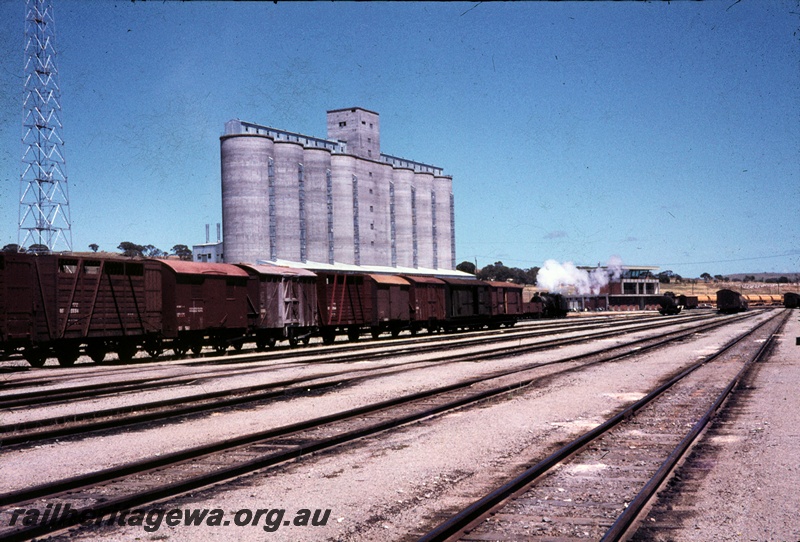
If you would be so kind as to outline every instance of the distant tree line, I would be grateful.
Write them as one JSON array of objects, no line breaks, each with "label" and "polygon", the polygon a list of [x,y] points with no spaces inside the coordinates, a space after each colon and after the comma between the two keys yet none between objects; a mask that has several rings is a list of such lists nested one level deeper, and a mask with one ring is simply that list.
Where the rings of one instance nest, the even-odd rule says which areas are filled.
[{"label": "distant tree line", "polygon": [[522,269],[514,267],[507,267],[500,261],[494,263],[486,266],[478,270],[473,262],[464,261],[456,266],[457,270],[471,274],[482,280],[504,282],[512,282],[518,284],[536,284],[539,267],[534,267],[527,269]]},{"label": "distant tree line", "polygon": [[679,283],[683,282],[684,279],[681,275],[677,274],[670,270],[667,270],[662,272],[655,275],[659,282],[663,284],[668,284],[672,282]]},{"label": "distant tree line", "polygon": [[726,277],[722,275],[712,275],[708,273],[704,273],[699,276],[705,282],[721,282],[725,281],[730,282],[742,282],[746,283],[753,282],[760,282],[770,284],[786,284],[794,282],[798,282],[798,278],[796,275],[793,280],[786,276],[772,277],[759,280],[758,281],[754,275],[746,275],[742,278],[736,278]]},{"label": "distant tree line", "polygon": [[167,258],[171,254],[177,256],[182,260],[188,261],[192,261],[192,251],[185,244],[180,244],[173,246],[170,253],[165,252],[158,248],[152,245],[140,245],[127,241],[123,241],[117,248],[121,251],[123,256],[128,257]]},{"label": "distant tree line", "polygon": [[[482,268],[478,269],[474,263],[468,261],[464,261],[456,266],[457,270],[471,274],[482,280],[505,282],[512,282],[518,284],[536,284],[539,267],[524,269],[506,266],[500,261]],[[742,278],[731,278],[719,274],[715,275],[706,272],[700,275],[699,280],[706,282],[758,282],[776,284],[783,284],[795,282],[800,282],[800,277],[796,276],[791,279],[785,276],[757,280],[754,275],[747,275]],[[699,279],[691,278],[685,278],[669,269],[654,275],[662,284],[679,283],[697,283]]]},{"label": "distant tree line", "polygon": [[[124,241],[118,245],[117,249],[120,250],[123,256],[128,257],[166,258],[172,255],[177,256],[180,260],[191,261],[193,254],[191,249],[186,245],[182,244],[178,244],[172,247],[171,251],[168,253],[152,245],[139,245],[128,241]],[[2,248],[2,252],[18,252],[41,253],[48,253],[49,250],[47,246],[39,244],[34,244],[26,248],[24,247],[20,248],[17,244],[7,244]],[[94,252],[99,251],[99,244],[93,243],[87,246]]]}]

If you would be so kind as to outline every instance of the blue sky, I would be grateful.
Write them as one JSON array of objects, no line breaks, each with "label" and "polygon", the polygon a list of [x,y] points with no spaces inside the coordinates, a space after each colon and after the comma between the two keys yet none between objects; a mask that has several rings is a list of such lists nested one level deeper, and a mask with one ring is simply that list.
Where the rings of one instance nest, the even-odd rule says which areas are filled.
[{"label": "blue sky", "polygon": [[[219,140],[226,120],[237,118],[324,138],[326,110],[357,106],[380,112],[382,152],[438,165],[455,179],[457,259],[530,268],[550,259],[593,265],[617,254],[627,264],[658,265],[686,276],[771,271],[800,273],[800,6],[797,1],[623,3],[387,3],[155,2],[54,0],[74,247],[84,251],[91,242],[113,251],[122,240],[163,248],[205,241],[205,224],[221,222]],[[0,245],[16,243],[21,147],[24,1],[0,0]]]}]

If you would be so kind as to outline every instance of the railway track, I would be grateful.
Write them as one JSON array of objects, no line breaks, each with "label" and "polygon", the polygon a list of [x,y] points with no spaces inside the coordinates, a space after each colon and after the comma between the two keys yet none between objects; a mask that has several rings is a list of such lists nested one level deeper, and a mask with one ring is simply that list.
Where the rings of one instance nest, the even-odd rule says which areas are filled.
[{"label": "railway track", "polygon": [[[631,355],[665,346],[697,333],[696,329],[681,330],[588,353],[543,363],[532,363],[526,366],[460,382],[327,416],[149,459],[43,485],[0,495],[2,514],[17,508],[45,508],[49,502],[69,503],[73,509],[90,509],[98,516],[136,507],[250,473],[387,430],[457,409],[479,404],[488,399],[519,391],[520,387],[545,383],[551,378],[582,370],[591,365],[621,360]],[[69,525],[17,526],[0,529],[0,540],[21,540],[42,535]],[[751,314],[705,323],[703,330],[753,316]],[[9,521],[0,521],[0,526],[9,525]]]},{"label": "railway track", "polygon": [[[441,522],[436,528],[420,537],[418,541],[556,540],[563,541],[583,539],[610,541],[622,540],[634,530],[642,512],[677,464],[682,459],[728,396],[752,365],[767,356],[774,339],[790,316],[786,311],[772,317],[731,341],[715,353],[705,357],[607,421],[569,443],[463,510]],[[758,335],[767,337],[760,345],[754,340],[742,347],[743,341]],[[746,350],[746,362],[739,361],[740,353],[732,353],[734,348]]]},{"label": "railway track", "polygon": [[[358,359],[358,353],[373,353],[382,349],[402,348],[407,345],[416,348],[423,344],[434,347],[438,344],[468,341],[500,340],[504,337],[523,336],[531,333],[540,334],[578,329],[592,329],[606,325],[617,324],[622,325],[626,322],[646,322],[664,318],[657,316],[615,316],[560,320],[530,321],[517,327],[485,331],[472,331],[467,334],[458,332],[429,334],[389,340],[379,339],[356,342],[342,342],[327,346],[315,343],[309,348],[296,348],[280,346],[265,351],[254,349],[245,349],[222,356],[215,353],[202,353],[193,357],[181,356],[163,356],[157,359],[147,358],[136,358],[129,364],[117,364],[112,362],[96,363],[81,363],[66,369],[56,366],[45,368],[58,370],[43,377],[40,369],[29,367],[6,367],[29,373],[0,382],[0,389],[8,390],[29,386],[43,387],[65,380],[83,379],[86,371],[97,372],[101,371],[114,376],[139,375],[142,370],[174,365],[193,367],[211,366],[216,368],[222,365],[274,361],[280,363],[299,359],[326,361],[338,355],[355,354],[352,359]],[[114,383],[109,382],[86,388],[97,392],[112,387]],[[38,395],[46,397],[51,390],[41,390]],[[691,318],[690,314],[681,318]]]},{"label": "railway track", "polygon": [[[505,330],[500,334],[488,332],[480,337],[471,336],[466,338],[455,335],[440,336],[394,341],[390,344],[375,344],[356,346],[324,347],[322,351],[310,353],[297,351],[287,358],[269,354],[261,354],[256,356],[229,358],[217,361],[209,372],[199,374],[195,371],[190,377],[170,375],[128,379],[125,373],[115,370],[108,370],[109,376],[120,377],[114,380],[60,389],[47,388],[21,392],[4,394],[0,399],[0,408],[30,407],[45,404],[126,392],[183,385],[199,379],[244,374],[250,371],[261,372],[264,368],[250,369],[243,367],[222,370],[218,365],[246,362],[250,364],[266,361],[276,361],[280,362],[269,366],[271,370],[309,363],[324,363],[328,364],[356,362],[409,355],[418,355],[468,347],[483,346],[509,341],[551,336],[554,331],[567,333],[581,330],[588,331],[619,326],[636,325],[631,330],[639,329],[653,321],[664,326],[710,318],[707,314],[683,319],[658,317],[629,321],[604,321],[589,324],[550,326],[545,328]],[[39,387],[55,384],[55,379],[40,381],[21,381]],[[25,385],[18,382],[3,384],[4,389]],[[197,362],[179,363],[183,366],[196,366]],[[74,381],[74,374],[64,377]],[[591,333],[583,336],[591,339]],[[205,360],[202,365],[212,364]],[[141,369],[131,371],[139,374]]]},{"label": "railway track", "polygon": [[[215,350],[193,354],[189,352],[183,355],[160,355],[156,357],[134,357],[128,364],[112,359],[101,362],[80,363],[67,369],[70,373],[92,367],[124,367],[148,365],[162,362],[177,361],[184,365],[198,365],[236,363],[241,362],[243,356],[254,361],[273,359],[282,359],[287,353],[293,357],[306,349],[307,345],[300,347],[285,345],[278,346],[265,350],[256,348],[254,342],[251,347],[245,347],[231,350],[221,353]],[[483,336],[490,335],[495,336],[530,332],[527,328],[534,327],[538,330],[558,329],[566,327],[601,325],[608,322],[641,321],[655,320],[663,317],[656,315],[630,315],[623,313],[594,316],[566,319],[544,320],[521,320],[520,325],[492,330],[469,331],[468,336],[479,340]],[[396,338],[382,337],[375,339],[351,342],[346,340],[339,341],[333,345],[325,346],[320,342],[310,343],[312,350],[347,352],[356,352],[373,348],[378,344],[385,343],[390,340],[394,344],[412,343],[418,344],[430,341],[440,341],[443,337],[454,338],[463,338],[467,332],[453,331]],[[27,366],[0,366],[0,371],[9,373],[20,372],[36,372],[39,368]],[[23,360],[22,356],[16,353],[15,357],[0,359],[0,365],[4,361]],[[36,382],[35,376],[27,380],[17,380],[21,382]],[[54,365],[45,368],[53,369],[61,367]],[[685,314],[680,316],[690,318],[692,314]]]},{"label": "railway track", "polygon": [[[532,344],[488,349],[479,354],[453,353],[420,361],[404,361],[381,366],[367,372],[362,368],[334,371],[258,385],[227,389],[149,402],[37,419],[26,422],[0,425],[0,442],[3,446],[28,445],[48,439],[84,435],[90,432],[127,427],[133,425],[178,418],[224,408],[252,404],[352,385],[370,378],[384,377],[404,371],[434,364],[474,361],[512,355],[518,355],[597,338],[607,337],[630,332],[629,328],[604,332],[600,335],[572,337]],[[69,392],[46,395],[47,402],[81,399],[87,396],[96,397],[98,392],[94,387],[79,387],[74,396]],[[127,392],[138,389],[150,389],[158,384],[144,379],[139,383],[121,386],[121,391]],[[29,405],[23,401],[28,397],[11,397],[0,406],[21,408]],[[196,377],[168,381],[167,385],[174,386],[195,381]],[[668,332],[660,337],[673,338],[676,332]],[[674,320],[661,320],[661,324],[675,324]],[[707,329],[702,323],[699,329],[693,329],[691,333]]]}]

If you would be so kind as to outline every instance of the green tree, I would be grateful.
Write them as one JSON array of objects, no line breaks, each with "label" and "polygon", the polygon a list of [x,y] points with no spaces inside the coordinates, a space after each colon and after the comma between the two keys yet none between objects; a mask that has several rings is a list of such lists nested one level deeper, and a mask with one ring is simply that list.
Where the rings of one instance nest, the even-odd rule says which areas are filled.
[{"label": "green tree", "polygon": [[456,266],[456,270],[475,275],[477,270],[474,263],[467,261],[463,261]]},{"label": "green tree", "polygon": [[478,273],[478,278],[482,280],[494,281],[498,281],[502,282],[511,277],[510,269],[503,264],[501,260],[493,264],[483,267]]},{"label": "green tree", "polygon": [[536,284],[538,274],[540,267],[533,267],[525,270],[525,284]]},{"label": "green tree", "polygon": [[656,275],[660,283],[665,284],[670,284],[671,280],[675,275],[672,270],[666,270]]},{"label": "green tree", "polygon": [[167,256],[167,253],[152,245],[146,245],[143,250],[143,256],[150,258],[163,258]]},{"label": "green tree", "polygon": [[712,277],[709,273],[705,272],[700,275],[701,280],[702,278],[704,282],[709,282],[712,278]]},{"label": "green tree", "polygon": [[187,246],[183,244],[178,244],[173,246],[171,251],[174,255],[178,256],[180,260],[189,261],[193,260],[193,254],[191,249]]},{"label": "green tree", "polygon": [[95,243],[93,243],[89,245],[89,247],[92,251],[96,253],[98,251],[99,247],[99,245]]},{"label": "green tree", "polygon": [[125,241],[119,244],[118,249],[122,251],[122,255],[126,257],[142,257],[145,249],[145,247],[134,243]]},{"label": "green tree", "polygon": [[535,284],[539,269],[537,266],[529,269],[522,269],[514,267],[509,268],[499,261],[482,268],[477,272],[477,277],[482,280],[505,282],[513,282],[517,284]]},{"label": "green tree", "polygon": [[33,244],[28,247],[28,252],[39,254],[47,254],[51,251],[47,245],[36,243],[38,244]]}]

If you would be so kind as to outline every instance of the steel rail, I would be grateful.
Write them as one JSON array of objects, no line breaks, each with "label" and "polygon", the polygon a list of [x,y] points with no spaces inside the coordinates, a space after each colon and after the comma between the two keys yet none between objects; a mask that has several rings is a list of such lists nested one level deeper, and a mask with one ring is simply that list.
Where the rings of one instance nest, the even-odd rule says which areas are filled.
[{"label": "steel rail", "polygon": [[[380,418],[377,423],[354,430],[346,431],[331,437],[301,443],[288,450],[281,451],[221,469],[209,474],[201,475],[164,486],[149,488],[134,494],[99,503],[91,509],[96,516],[106,515],[123,509],[130,508],[243,475],[247,473],[383,431],[507,393],[517,393],[521,386],[532,385],[542,377],[533,377],[466,395],[432,407],[427,406],[431,397],[469,389],[475,384],[499,375],[469,380],[310,420],[290,425],[222,441],[132,463],[0,495],[0,506],[13,506],[37,499],[60,497],[66,492],[71,492],[180,464],[202,457],[275,438],[282,438],[302,430],[317,429],[321,426],[339,421],[356,419],[398,406],[406,407],[413,402],[422,402],[420,411],[402,414],[394,418]],[[64,528],[71,525],[36,525],[29,528],[0,532],[0,540],[22,540]],[[594,361],[590,364],[617,360],[642,351],[641,347]],[[586,365],[568,369],[566,372],[585,369]],[[525,370],[554,363],[554,361],[529,367]],[[606,350],[622,349],[624,345],[617,345]],[[505,371],[500,376],[524,370]],[[687,336],[696,331],[684,331]],[[668,340],[658,344],[668,344]]]},{"label": "steel rail", "polygon": [[702,432],[719,410],[724,402],[757,362],[762,361],[771,349],[775,339],[785,325],[789,317],[788,311],[782,320],[753,357],[746,362],[742,368],[719,395],[711,406],[702,417],[693,426],[691,430],[681,441],[662,464],[654,475],[636,496],[629,502],[628,506],[612,525],[603,537],[600,542],[615,542],[621,540],[634,522],[678,463],[686,454],[691,445],[696,441]]},{"label": "steel rail", "polygon": [[715,359],[777,317],[777,315],[763,321],[753,328],[728,342],[715,353],[703,358],[656,388],[644,397],[621,411],[600,425],[578,437],[512,479],[454,515],[418,539],[418,542],[441,542],[452,540],[483,521],[489,512],[501,506],[506,500],[523,491],[536,480],[560,463],[564,461],[613,428],[636,413],[678,382],[702,366]]},{"label": "steel rail", "polygon": [[[151,402],[36,420],[0,426],[0,444],[7,446],[32,443],[53,438],[80,435],[95,431],[145,423],[183,416],[226,407],[231,407],[280,397],[352,384],[374,378],[379,378],[405,371],[409,365],[476,361],[504,356],[517,355],[585,341],[587,336],[583,335],[578,337],[520,347],[502,348],[479,354],[456,354],[432,359],[396,363],[379,369],[396,368],[395,370],[356,376],[333,381],[313,382],[318,380],[363,371],[362,369],[326,373],[260,385],[229,389]],[[574,360],[667,337],[661,344],[673,340],[675,334],[685,334],[687,330],[676,330],[652,337],[645,337],[621,345],[617,345],[570,358]],[[718,321],[704,324],[688,332],[692,334],[729,323],[729,321]],[[601,334],[588,335],[590,339],[612,336],[629,332],[623,330]],[[491,378],[517,373],[520,369],[516,368]],[[64,424],[69,425],[48,429],[32,430]],[[163,410],[178,405],[177,409]],[[74,423],[93,420],[79,425]],[[14,432],[6,437],[1,434]],[[109,419],[96,420],[104,417]]]},{"label": "steel rail", "polygon": [[[154,376],[150,378],[107,383],[102,383],[59,389],[52,389],[8,395],[0,398],[0,407],[9,408],[24,406],[31,406],[87,397],[97,398],[100,392],[105,391],[109,394],[127,391],[139,391],[150,388],[169,387],[196,381],[199,376],[178,377],[172,374],[161,377]],[[416,355],[430,351],[435,352],[443,349],[450,350],[454,347],[468,347],[520,339],[520,337],[495,337],[459,342],[453,346],[448,340],[439,345],[429,346],[427,350],[417,346],[406,349],[392,347],[383,352],[380,348],[376,351],[366,353],[372,359],[409,354]],[[339,357],[319,357],[327,363],[341,363],[366,360],[365,352],[358,354]],[[205,378],[243,374],[254,369],[238,368],[234,370],[201,375]],[[551,334],[536,330],[521,338],[533,338]],[[316,357],[307,357],[290,364],[315,362]],[[611,325],[591,325],[588,329],[611,327]],[[661,320],[664,325],[687,322],[665,321]],[[614,322],[620,326],[630,325],[630,322]],[[569,328],[564,332],[570,332],[575,328]],[[592,337],[592,334],[587,334],[583,337]],[[439,361],[448,361],[444,358]],[[689,322],[698,321],[694,319]]]},{"label": "steel rail", "polygon": [[[350,345],[342,345],[331,347],[323,347],[324,351],[305,356],[299,352],[288,359],[303,357],[297,361],[285,361],[286,364],[308,363],[318,360],[330,363],[356,361],[363,361],[365,354],[374,357],[384,357],[410,352],[417,354],[452,348],[455,341],[457,346],[468,346],[488,344],[516,339],[550,335],[553,331],[541,329],[538,325],[536,329],[514,329],[513,334],[521,334],[525,337],[509,337],[510,330],[503,330],[499,336],[496,329],[491,337],[477,337],[464,338],[453,335],[430,337],[420,337],[398,341],[383,345],[372,343],[356,346]],[[138,391],[142,389],[159,387],[166,380],[166,386],[181,384],[196,380],[196,376],[180,379],[172,375],[101,383],[66,388],[21,392],[0,396],[0,408],[37,405],[85,397],[97,397],[99,393],[104,391],[111,394],[130,389]],[[556,327],[568,332],[579,329],[593,329],[615,325],[624,326],[633,322],[627,321],[612,321],[607,319],[602,322],[587,323],[583,321],[577,325],[567,325],[560,323]],[[218,365],[248,362],[269,361],[277,357],[275,353],[265,353],[253,358],[228,357]],[[419,342],[438,342],[420,349]],[[652,317],[635,321],[638,323],[650,321]],[[408,349],[403,350],[403,343],[409,343]],[[190,366],[198,364],[190,362],[182,365]],[[238,374],[242,369],[236,368],[233,374]],[[337,357],[330,357],[331,352]],[[347,355],[340,355],[346,353],[355,352]],[[368,352],[363,350],[377,350]]]}]

